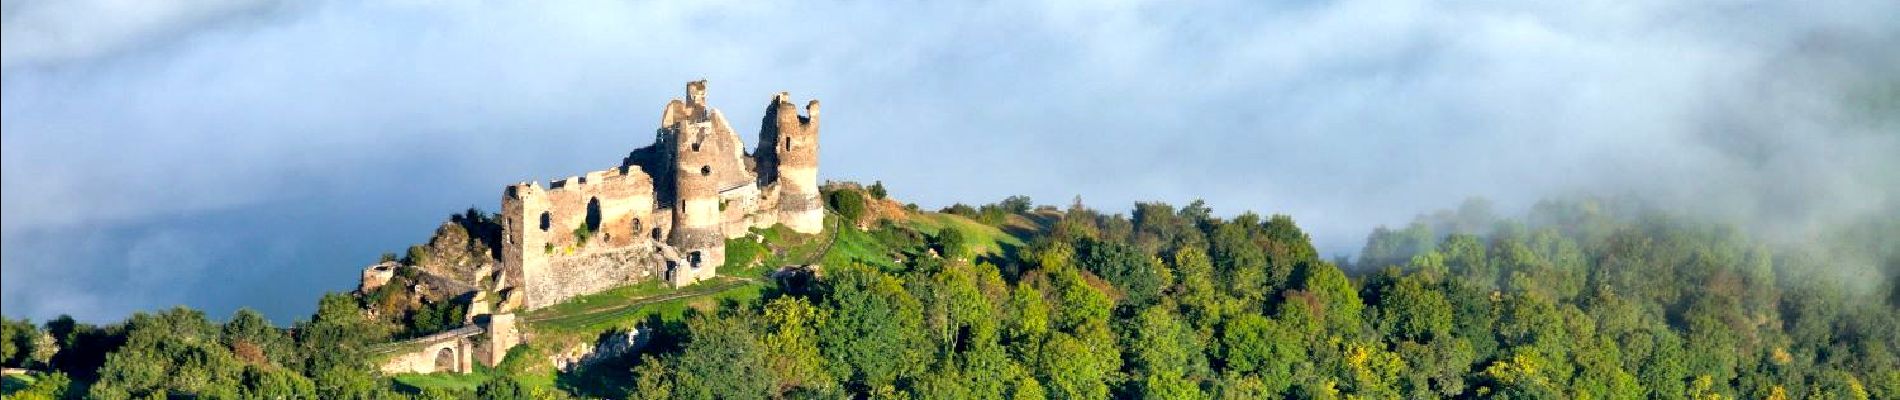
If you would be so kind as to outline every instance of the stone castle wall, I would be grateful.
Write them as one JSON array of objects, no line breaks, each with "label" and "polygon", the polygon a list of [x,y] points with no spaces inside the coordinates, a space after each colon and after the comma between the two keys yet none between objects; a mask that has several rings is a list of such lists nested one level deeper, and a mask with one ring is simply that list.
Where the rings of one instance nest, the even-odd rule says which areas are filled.
[{"label": "stone castle wall", "polygon": [[748,229],[782,223],[801,233],[822,231],[823,207],[817,188],[817,101],[809,103],[802,117],[784,92],[771,99],[757,149],[750,155],[721,112],[706,103],[704,80],[687,84],[687,99],[670,101],[663,111],[654,146],[635,150],[620,166],[551,182],[545,189],[533,182],[509,186],[503,195],[501,255],[504,298],[515,297],[525,309],[543,308],[573,297],[651,279],[663,279],[677,286],[712,278],[724,259],[724,240],[745,235]]},{"label": "stone castle wall", "polygon": [[532,309],[550,305],[579,294],[592,293],[650,277],[659,263],[606,250],[647,246],[650,255],[655,229],[662,229],[652,221],[654,198],[652,180],[636,168],[621,167],[555,181],[546,190],[532,182],[509,187],[503,197],[503,269],[507,282],[518,282],[515,290],[525,306]]}]

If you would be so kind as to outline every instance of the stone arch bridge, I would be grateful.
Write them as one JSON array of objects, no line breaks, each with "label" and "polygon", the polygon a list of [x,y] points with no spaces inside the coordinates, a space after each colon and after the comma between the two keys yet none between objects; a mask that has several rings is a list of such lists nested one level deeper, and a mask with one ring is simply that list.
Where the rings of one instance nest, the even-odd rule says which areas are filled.
[{"label": "stone arch bridge", "polygon": [[438,372],[465,373],[473,370],[477,338],[487,332],[481,326],[469,325],[423,337],[379,346],[372,353],[386,358],[379,368],[386,373],[434,373]]}]

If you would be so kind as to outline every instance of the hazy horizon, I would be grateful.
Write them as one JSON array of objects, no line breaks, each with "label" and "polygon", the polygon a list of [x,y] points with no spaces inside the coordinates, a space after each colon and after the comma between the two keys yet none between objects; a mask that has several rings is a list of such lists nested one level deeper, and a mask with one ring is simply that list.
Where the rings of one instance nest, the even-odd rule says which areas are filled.
[{"label": "hazy horizon", "polygon": [[709,97],[751,144],[766,102],[777,92],[824,101],[820,180],[884,181],[896,198],[932,209],[1027,194],[1041,204],[1066,205],[1075,195],[1105,213],[1127,213],[1135,201],[1206,202],[1218,213],[1291,214],[1328,255],[1351,255],[1372,229],[1481,196],[1509,216],[1542,199],[1582,195],[1631,196],[1665,207],[1735,221],[1764,236],[1798,237],[1826,226],[1900,209],[1900,75],[1900,2],[1683,1],[1664,4],[1377,1],[1178,4],[1149,2],[940,5],[683,3],[596,1],[537,5],[406,2],[379,4],[222,1],[191,3],[4,0],[0,76],[0,272],[0,313],[39,320],[62,314],[102,322],[182,303],[221,319],[240,306],[256,308],[280,323],[308,316],[321,292],[353,289],[362,266],[427,238],[448,215],[472,207],[494,212],[506,183],[556,179],[614,165],[630,150],[651,143],[662,107],[688,80],[710,79]]}]

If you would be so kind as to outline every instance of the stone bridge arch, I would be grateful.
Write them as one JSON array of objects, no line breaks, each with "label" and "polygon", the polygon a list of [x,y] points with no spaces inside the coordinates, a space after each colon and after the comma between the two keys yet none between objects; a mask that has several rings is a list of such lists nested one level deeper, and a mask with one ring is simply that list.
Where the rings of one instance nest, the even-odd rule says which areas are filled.
[{"label": "stone bridge arch", "polygon": [[434,364],[434,368],[435,372],[464,372],[459,368],[459,356],[454,347],[442,347],[437,349]]},{"label": "stone bridge arch", "polygon": [[474,338],[485,332],[481,328],[473,326],[464,327],[428,336],[388,345],[381,349],[380,353],[387,357],[380,369],[386,373],[465,373],[473,370]]}]

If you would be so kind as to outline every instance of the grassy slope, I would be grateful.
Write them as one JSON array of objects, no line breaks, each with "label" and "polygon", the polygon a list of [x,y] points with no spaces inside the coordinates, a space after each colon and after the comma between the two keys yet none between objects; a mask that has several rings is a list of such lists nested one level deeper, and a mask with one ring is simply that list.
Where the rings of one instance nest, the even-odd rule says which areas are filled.
[{"label": "grassy slope", "polygon": [[[533,388],[552,389],[560,376],[545,361],[551,351],[587,341],[611,330],[627,329],[655,317],[663,321],[678,321],[689,315],[688,310],[710,311],[725,303],[746,305],[760,299],[770,282],[759,278],[780,266],[808,264],[817,259],[824,265],[858,262],[883,267],[895,267],[891,254],[897,251],[866,232],[840,223],[833,215],[827,221],[828,234],[800,235],[782,226],[755,231],[759,239],[741,238],[728,241],[728,264],[720,268],[721,280],[701,283],[675,291],[657,282],[638,284],[575,298],[557,305],[524,314],[524,331],[533,336],[533,343],[516,348],[500,366],[492,370],[483,369],[470,374],[403,374],[393,377],[398,384],[414,389],[437,388],[458,391],[471,390],[495,376],[509,375]],[[901,225],[933,236],[946,227],[963,231],[972,255],[1001,255],[1006,247],[1022,247],[1023,240],[998,228],[956,215],[931,212],[909,212],[895,218]]]}]

